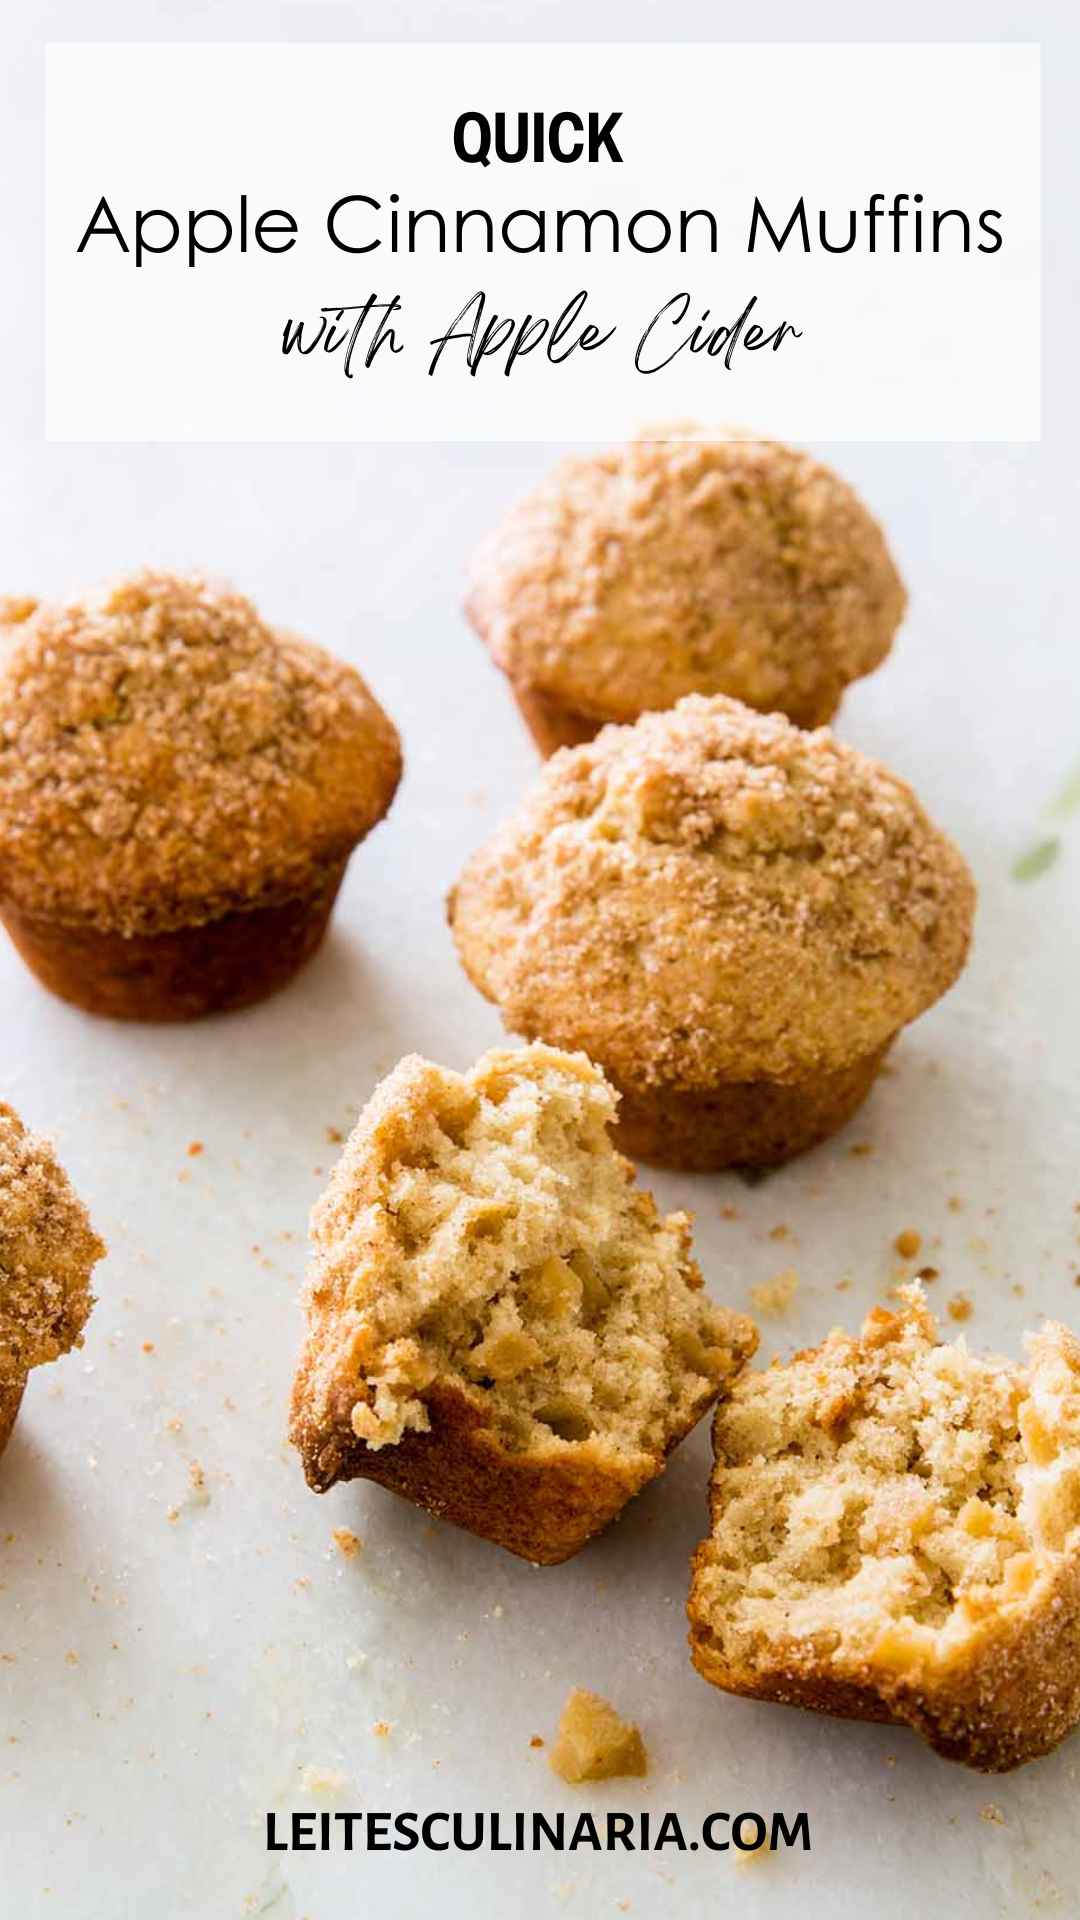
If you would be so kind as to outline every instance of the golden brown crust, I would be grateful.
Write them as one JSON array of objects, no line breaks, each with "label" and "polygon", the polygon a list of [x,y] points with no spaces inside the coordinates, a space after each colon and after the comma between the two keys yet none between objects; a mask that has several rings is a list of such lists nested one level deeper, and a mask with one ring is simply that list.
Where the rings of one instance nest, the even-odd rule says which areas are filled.
[{"label": "golden brown crust", "polygon": [[688,428],[680,440],[640,438],[603,454],[566,460],[484,541],[473,562],[467,608],[472,623],[516,688],[547,696],[598,722],[634,720],[644,710],[667,708],[688,693],[727,693],[763,711],[781,710],[802,725],[830,718],[846,685],[884,659],[907,600],[879,527],[844,480],[805,454],[771,441],[706,438]]},{"label": "golden brown crust", "polygon": [[154,934],[125,935],[87,926],[72,927],[23,913],[10,901],[0,907],[0,920],[25,963],[46,988],[82,1010],[110,1018],[148,1022],[175,1022],[252,1005],[285,987],[321,944],[346,867],[339,865],[313,872],[311,890],[301,898],[235,912],[198,925]]},{"label": "golden brown crust", "polygon": [[721,1084],[707,1094],[648,1088],[639,1093],[623,1088],[614,1136],[618,1145],[631,1159],[692,1171],[716,1171],[733,1166],[760,1168],[777,1165],[823,1141],[844,1126],[870,1093],[888,1046],[836,1070],[790,1084],[767,1080]]},{"label": "golden brown crust", "polygon": [[[910,1726],[943,1756],[985,1772],[1006,1771],[1052,1750],[1080,1721],[1080,1529],[1076,1491],[1080,1341],[1053,1322],[1028,1340],[1029,1370],[936,1343],[935,1325],[916,1287],[898,1314],[875,1308],[857,1338],[834,1331],[822,1344],[760,1374],[747,1374],[713,1427],[716,1464],[709,1492],[713,1532],[694,1554],[688,1612],[692,1661],[702,1676],[724,1691],[844,1717]],[[826,1556],[842,1552],[843,1459],[866,1420],[864,1452],[881,1476],[881,1505],[860,1499],[857,1538],[867,1557],[874,1528],[895,1528],[883,1566],[887,1578],[909,1552],[924,1564],[910,1592],[918,1595],[925,1572],[949,1567],[949,1583],[940,1605],[922,1594],[930,1625],[899,1609],[866,1609],[865,1569],[854,1560],[830,1593]],[[735,1502],[747,1500],[765,1516],[770,1467],[794,1453],[825,1467],[822,1479],[805,1478],[783,1517],[784,1552],[823,1583],[823,1600],[808,1628],[785,1564],[754,1546],[740,1575],[738,1537],[724,1525]],[[899,1402],[891,1398],[921,1365],[931,1401],[910,1400],[915,1424],[890,1444]],[[932,1486],[948,1455],[957,1474],[952,1539],[947,1545]],[[978,1556],[997,1535],[1009,1543],[999,1564]],[[757,1611],[742,1618],[740,1595],[752,1592]],[[969,1567],[956,1545],[968,1535]],[[815,1408],[807,1431],[803,1410]]]},{"label": "golden brown crust", "polygon": [[536,1564],[558,1564],[575,1554],[595,1535],[607,1527],[632,1497],[663,1469],[666,1457],[713,1402],[714,1393],[708,1390],[684,1427],[671,1435],[665,1454],[622,1464],[586,1445],[542,1458],[508,1453],[476,1407],[445,1384],[436,1384],[425,1397],[431,1423],[429,1432],[407,1432],[397,1444],[373,1452],[342,1419],[329,1433],[308,1421],[306,1375],[303,1368],[295,1386],[293,1438],[300,1452],[309,1487],[323,1493],[338,1481],[368,1477],[439,1517]]},{"label": "golden brown crust", "polygon": [[28,1132],[12,1109],[0,1102],[0,1386],[22,1390],[28,1372],[81,1344],[83,1329],[92,1306],[91,1274],[106,1250],[48,1142]]},{"label": "golden brown crust", "polygon": [[147,572],[120,582],[96,598],[36,609],[9,629],[0,664],[0,892],[24,913],[52,922],[129,935],[158,933],[301,897],[310,890],[314,873],[342,861],[389,807],[402,768],[397,732],[358,674],[310,644],[268,629],[247,599],[200,579]]},{"label": "golden brown crust", "polygon": [[[708,1617],[691,1596],[689,1607],[691,1658],[702,1676],[726,1692],[801,1707],[835,1716],[910,1726],[943,1756],[984,1772],[1005,1772],[1050,1752],[1080,1722],[1080,1562],[1073,1561],[1048,1579],[1036,1605],[1024,1613],[988,1621],[977,1648],[963,1667],[956,1666],[933,1678],[914,1679],[855,1664],[845,1671],[821,1663],[795,1645],[776,1649],[775,1663],[767,1669],[731,1666],[717,1649]],[[696,1574],[705,1548],[699,1548],[692,1565]]]},{"label": "golden brown crust", "polygon": [[975,893],[966,865],[903,781],[823,730],[810,734],[723,698],[694,697],[550,760],[521,809],[468,863],[448,903],[452,928],[465,970],[514,1031],[589,1053],[625,1092],[710,1093],[726,1082],[816,1080],[874,1054],[952,984],[967,954]]}]

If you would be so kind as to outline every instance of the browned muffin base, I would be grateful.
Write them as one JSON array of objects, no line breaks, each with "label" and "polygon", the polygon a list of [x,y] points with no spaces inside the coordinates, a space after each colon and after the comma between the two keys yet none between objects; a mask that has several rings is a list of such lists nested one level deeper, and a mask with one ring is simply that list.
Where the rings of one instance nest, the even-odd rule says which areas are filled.
[{"label": "browned muffin base", "polygon": [[549,757],[560,748],[578,746],[593,739],[605,721],[577,711],[549,695],[523,685],[511,683],[515,701],[537,746],[544,757]]},{"label": "browned muffin base", "polygon": [[1,1456],[12,1432],[20,1408],[28,1376],[24,1375],[13,1384],[0,1385],[0,1454]]},{"label": "browned muffin base", "polygon": [[345,870],[345,861],[324,870],[311,890],[301,897],[271,906],[233,912],[201,925],[153,935],[125,936],[92,928],[75,928],[24,913],[9,900],[0,905],[0,918],[19,954],[41,983],[58,997],[86,1011],[116,1019],[158,1023],[185,1021],[254,1004],[284,987],[321,944]]},{"label": "browned muffin base", "polygon": [[[640,716],[610,716],[606,719],[588,715],[543,692],[520,683],[511,683],[515,701],[540,751],[546,758],[562,747],[574,747],[591,741],[606,723],[621,720],[625,725]],[[840,702],[840,690],[836,687],[800,702],[791,699],[783,710],[794,724],[806,730],[829,724]]]},{"label": "browned muffin base", "polygon": [[778,1165],[821,1142],[844,1126],[867,1096],[891,1042],[840,1070],[790,1084],[767,1080],[728,1083],[705,1094],[659,1089],[635,1093],[620,1084],[621,1100],[613,1138],[622,1151],[633,1159],[689,1171],[715,1171],[730,1167],[759,1168]]},{"label": "browned muffin base", "polygon": [[708,1392],[688,1423],[643,1473],[629,1467],[620,1473],[578,1454],[540,1460],[505,1451],[479,1411],[450,1387],[436,1385],[427,1396],[431,1430],[406,1433],[398,1444],[374,1451],[347,1432],[338,1431],[328,1444],[324,1432],[294,1430],[309,1487],[321,1493],[340,1480],[369,1478],[437,1516],[496,1544],[535,1564],[559,1564],[580,1550],[588,1540],[605,1528],[647,1481],[661,1472],[666,1458],[707,1409],[715,1394]]},{"label": "browned muffin base", "polygon": [[906,1726],[919,1733],[939,1755],[985,1773],[1006,1772],[1048,1753],[1074,1729],[1080,1716],[1080,1568],[1066,1565],[1037,1617],[997,1622],[977,1656],[929,1684],[869,1669],[832,1676],[813,1652],[793,1646],[761,1670],[732,1666],[724,1659],[692,1587],[689,1604],[691,1658],[700,1675],[725,1692],[845,1718]]}]

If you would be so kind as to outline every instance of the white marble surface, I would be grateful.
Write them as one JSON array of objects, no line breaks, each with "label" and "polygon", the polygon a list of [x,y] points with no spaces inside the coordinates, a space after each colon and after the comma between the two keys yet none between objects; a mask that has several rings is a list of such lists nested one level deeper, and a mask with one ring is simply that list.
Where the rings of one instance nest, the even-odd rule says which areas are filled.
[{"label": "white marble surface", "polygon": [[[566,1567],[538,1572],[359,1483],[315,1499],[283,1439],[307,1212],[335,1150],[328,1141],[405,1049],[463,1065],[500,1035],[498,1019],[461,977],[443,921],[442,897],[465,855],[516,800],[536,765],[504,690],[458,614],[463,559],[475,537],[552,456],[548,449],[44,448],[31,307],[18,357],[7,306],[0,516],[2,588],[55,592],[145,560],[226,572],[272,615],[360,663],[403,730],[408,773],[391,817],[354,859],[329,945],[291,991],[257,1011],[171,1033],[96,1023],[49,1000],[0,945],[0,1093],[54,1137],[111,1246],[84,1352],[34,1379],[0,1475],[0,1906],[3,1920],[216,1920],[263,1912],[282,1920],[349,1920],[377,1904],[388,1920],[434,1907],[450,1916],[644,1915],[903,1916],[961,1903],[976,1916],[1075,1911],[1078,1741],[1013,1777],[988,1782],[933,1758],[913,1736],[723,1699],[691,1671],[683,1642],[687,1557],[703,1527],[708,1441],[700,1432],[608,1535]],[[1080,1321],[1080,1002],[1077,991],[1080,818],[1064,825],[1057,865],[1025,886],[1009,872],[1080,757],[1071,387],[1059,387],[1041,449],[827,448],[884,519],[912,591],[912,609],[891,662],[844,705],[841,732],[902,770],[969,854],[982,890],[975,955],[961,985],[897,1047],[893,1069],[845,1136],[751,1191],[734,1178],[656,1178],[662,1200],[697,1210],[699,1254],[713,1291],[734,1305],[788,1264],[801,1278],[792,1312],[764,1328],[766,1352],[815,1339],[836,1319],[850,1325],[895,1282],[894,1235],[914,1226],[940,1275],[934,1301],[971,1294],[971,1342],[1009,1347],[1044,1312]],[[299,1781],[308,1766],[343,1776],[341,1806],[576,1809],[529,1738],[549,1734],[571,1685],[597,1687],[642,1724],[655,1765],[648,1782],[597,1789],[589,1805],[675,1807],[691,1826],[707,1808],[808,1809],[814,1850],[740,1870],[727,1855],[266,1855],[264,1812],[310,1802]],[[138,8],[49,6],[5,66],[4,141],[35,139],[35,34],[140,30]],[[243,35],[347,31],[336,7],[233,6],[215,21]],[[16,257],[32,287],[35,241],[28,184]],[[158,31],[199,32],[201,8],[157,8]],[[364,1551],[346,1564],[330,1542],[333,1526],[355,1528]],[[191,1501],[189,1462],[204,1467],[209,1503]],[[567,13],[540,6],[545,32],[569,32]],[[473,6],[472,30],[493,31],[492,16]]]}]

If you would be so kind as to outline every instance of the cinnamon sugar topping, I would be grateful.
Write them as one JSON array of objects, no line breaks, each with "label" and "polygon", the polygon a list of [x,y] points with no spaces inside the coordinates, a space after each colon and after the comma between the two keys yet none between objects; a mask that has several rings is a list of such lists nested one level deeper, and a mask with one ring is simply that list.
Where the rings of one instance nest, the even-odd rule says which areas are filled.
[{"label": "cinnamon sugar topping", "polygon": [[25,913],[132,934],[197,924],[239,907],[271,904],[304,893],[318,868],[341,861],[387,808],[401,770],[397,733],[357,673],[306,642],[272,631],[244,597],[197,577],[145,572],[66,606],[38,607],[9,631],[0,655],[0,887]]}]

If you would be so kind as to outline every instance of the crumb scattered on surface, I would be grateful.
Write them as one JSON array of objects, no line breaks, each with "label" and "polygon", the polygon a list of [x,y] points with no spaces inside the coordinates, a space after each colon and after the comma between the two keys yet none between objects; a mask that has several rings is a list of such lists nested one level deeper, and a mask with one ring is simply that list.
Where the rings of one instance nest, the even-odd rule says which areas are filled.
[{"label": "crumb scattered on surface", "polygon": [[539,1735],[534,1735],[530,1740],[530,1747],[533,1749],[540,1749],[544,1747],[545,1743],[544,1738]]},{"label": "crumb scattered on surface", "polygon": [[736,1854],[736,1862],[739,1867],[745,1868],[757,1866],[774,1856],[774,1850],[770,1843],[767,1835],[764,1835],[758,1845],[739,1849]]},{"label": "crumb scattered on surface", "polygon": [[969,1296],[963,1292],[958,1292],[949,1298],[946,1304],[949,1315],[955,1322],[963,1322],[969,1319],[973,1312],[973,1304]]},{"label": "crumb scattered on surface", "polygon": [[372,1731],[376,1737],[385,1738],[389,1736],[391,1731],[392,1723],[384,1720],[378,1720],[373,1725]]},{"label": "crumb scattered on surface", "polygon": [[299,1786],[301,1791],[316,1797],[336,1799],[341,1797],[348,1783],[347,1776],[339,1770],[316,1765],[306,1765],[300,1775]]},{"label": "crumb scattered on surface", "polygon": [[993,1803],[988,1803],[980,1808],[980,1818],[987,1823],[1003,1826],[1007,1824],[1003,1810]]},{"label": "crumb scattered on surface", "polygon": [[193,1158],[201,1155],[204,1151],[204,1143],[200,1140],[193,1140],[188,1144],[187,1151],[188,1156]]},{"label": "crumb scattered on surface", "polygon": [[790,1306],[799,1284],[797,1272],[791,1267],[776,1275],[772,1280],[752,1286],[750,1290],[750,1299],[755,1310],[766,1317],[782,1317]]},{"label": "crumb scattered on surface", "polygon": [[898,1233],[894,1242],[895,1250],[900,1257],[906,1260],[915,1258],[921,1250],[922,1242],[922,1237],[919,1232],[911,1228],[907,1228]]},{"label": "crumb scattered on surface", "polygon": [[647,1755],[639,1728],[634,1724],[623,1720],[608,1702],[586,1688],[571,1691],[562,1712],[555,1742],[549,1754],[549,1763],[553,1771],[566,1782],[573,1783],[627,1776],[644,1776],[647,1771]]},{"label": "crumb scattered on surface", "polygon": [[919,1268],[915,1277],[925,1284],[929,1284],[934,1282],[940,1277],[940,1273],[939,1269],[931,1265]]},{"label": "crumb scattered on surface", "polygon": [[359,1555],[362,1545],[362,1540],[355,1532],[345,1527],[337,1527],[332,1530],[332,1539],[338,1551],[345,1560],[353,1560]]}]

